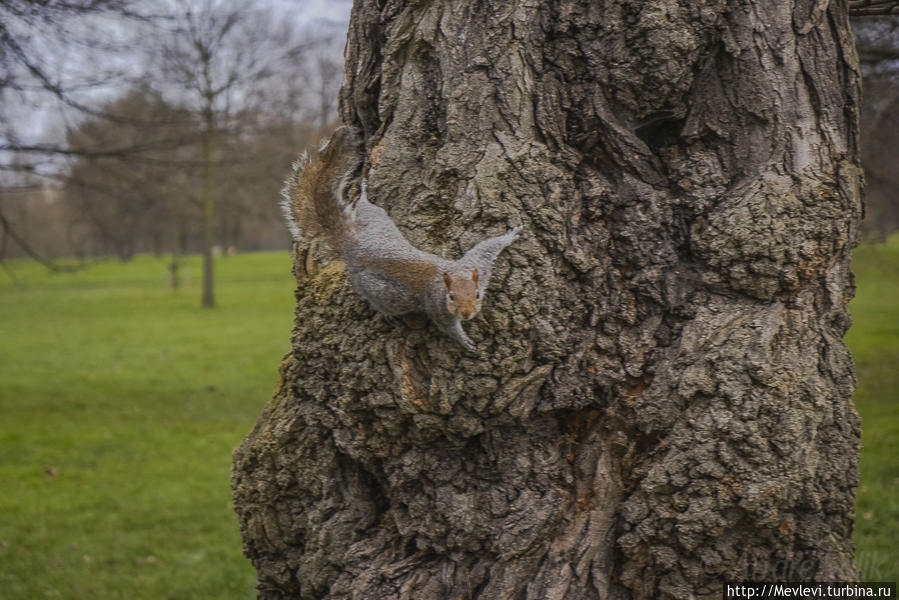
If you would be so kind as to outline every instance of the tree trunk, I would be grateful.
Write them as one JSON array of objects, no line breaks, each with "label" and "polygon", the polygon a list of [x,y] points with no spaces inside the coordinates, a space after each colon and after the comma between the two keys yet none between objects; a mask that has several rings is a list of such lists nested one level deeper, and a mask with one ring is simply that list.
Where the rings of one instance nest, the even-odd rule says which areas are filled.
[{"label": "tree trunk", "polygon": [[213,161],[214,142],[213,138],[215,125],[211,97],[208,105],[204,112],[204,127],[202,144],[203,174],[202,204],[203,256],[202,299],[201,303],[203,307],[211,308],[215,306],[214,291],[214,258],[213,254],[214,238],[214,216]]},{"label": "tree trunk", "polygon": [[389,327],[352,292],[338,264],[319,270],[306,245],[296,247],[297,310],[291,350],[282,363],[280,388],[234,456],[233,487],[246,553],[257,567],[260,598],[470,599],[719,598],[723,581],[856,579],[851,538],[861,424],[850,400],[855,385],[851,358],[841,339],[849,324],[846,305],[852,294],[849,260],[861,211],[856,112],[860,89],[845,2],[619,0],[549,2],[356,0],[350,23],[341,119],[364,130],[369,197],[386,209],[415,246],[454,258],[483,238],[523,223],[522,237],[501,256],[481,316],[466,325],[482,354],[470,357],[423,320]]}]

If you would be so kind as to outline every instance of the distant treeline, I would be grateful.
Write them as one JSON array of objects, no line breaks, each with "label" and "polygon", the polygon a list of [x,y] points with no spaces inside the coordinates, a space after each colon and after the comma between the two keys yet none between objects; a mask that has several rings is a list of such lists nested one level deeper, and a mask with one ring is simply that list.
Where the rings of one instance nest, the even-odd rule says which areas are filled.
[{"label": "distant treeline", "polygon": [[[67,137],[69,145],[79,153],[60,182],[33,178],[34,183],[6,191],[0,198],[6,218],[35,251],[46,257],[78,256],[85,257],[114,256],[126,261],[136,253],[189,253],[202,251],[202,132],[188,112],[166,103],[160,96],[147,89],[135,89],[105,108],[113,113],[133,117],[133,121],[87,120]],[[320,137],[329,131],[329,123],[296,121],[278,115],[248,112],[232,120],[230,127],[217,132],[213,163],[213,189],[216,200],[214,217],[215,246],[223,250],[265,250],[289,247],[289,239],[277,205],[279,191],[291,163],[302,149],[316,146]],[[16,244],[8,244],[6,258],[27,256]]]}]

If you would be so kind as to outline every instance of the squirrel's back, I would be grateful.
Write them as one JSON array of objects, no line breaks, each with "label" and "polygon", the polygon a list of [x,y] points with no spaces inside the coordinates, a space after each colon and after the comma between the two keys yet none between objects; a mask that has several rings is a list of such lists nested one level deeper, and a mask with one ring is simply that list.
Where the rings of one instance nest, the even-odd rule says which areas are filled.
[{"label": "squirrel's back", "polygon": [[403,282],[418,295],[424,293],[429,285],[440,280],[440,273],[451,268],[451,263],[438,256],[417,249],[408,242],[388,215],[384,209],[368,202],[364,185],[361,195],[355,206],[355,218],[353,230],[353,241],[345,247],[344,259],[350,271],[364,269],[379,272],[392,279]]}]

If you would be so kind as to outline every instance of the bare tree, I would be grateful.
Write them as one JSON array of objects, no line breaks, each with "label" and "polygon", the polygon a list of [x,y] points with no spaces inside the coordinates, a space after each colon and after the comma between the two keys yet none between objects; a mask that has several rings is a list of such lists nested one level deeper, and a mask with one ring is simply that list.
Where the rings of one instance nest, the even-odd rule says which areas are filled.
[{"label": "bare tree", "polygon": [[314,82],[315,100],[312,104],[316,108],[314,118],[320,130],[326,130],[335,117],[336,99],[341,81],[341,63],[337,58],[328,52],[320,51],[311,63],[314,73],[308,79]]},{"label": "bare tree", "polygon": [[306,243],[295,250],[298,303],[290,353],[282,363],[280,388],[234,456],[232,481],[245,549],[257,569],[260,598],[664,599],[720,598],[724,581],[857,579],[851,538],[861,424],[850,400],[854,387],[852,360],[841,339],[850,323],[845,305],[852,294],[849,260],[861,213],[858,131],[859,75],[845,3],[739,0],[728,3],[581,1],[559,3],[357,0],[351,17],[341,118],[364,132],[369,193],[418,247],[454,258],[484,236],[522,223],[523,236],[500,258],[483,315],[469,330],[481,353],[469,357],[421,321],[389,327],[352,293],[338,264],[319,271]]},{"label": "bare tree", "polygon": [[242,135],[227,138],[221,149],[220,164],[225,165],[216,178],[217,192],[227,199],[219,213],[218,225],[223,244],[236,249],[283,249],[290,247],[290,238],[284,226],[281,212],[277,204],[271,200],[278,197],[285,172],[296,158],[297,148],[316,147],[323,134],[333,126],[331,122],[324,132],[319,128],[317,120],[305,119],[297,121],[290,114],[280,115],[267,112],[263,114],[251,113],[243,115],[242,120],[251,122],[240,124]]},{"label": "bare tree", "polygon": [[861,113],[862,160],[866,170],[866,212],[864,224],[865,233],[875,239],[883,239],[899,228],[899,149],[899,68],[899,16],[874,19],[854,19],[853,26],[863,74],[865,91]]},{"label": "bare tree", "polygon": [[175,189],[171,184],[176,178],[176,171],[185,170],[185,164],[197,161],[198,134],[189,113],[168,104],[157,94],[142,85],[101,108],[105,113],[120,115],[121,119],[92,118],[83,122],[68,135],[68,146],[77,158],[66,174],[64,195],[71,221],[86,223],[90,237],[101,240],[122,260],[129,260],[137,250],[152,248],[158,255],[162,250],[162,235],[171,229],[170,223],[176,219],[171,197],[183,197],[185,191]]},{"label": "bare tree", "polygon": [[[113,81],[126,81],[127,73],[120,63],[95,59],[117,45],[113,39],[102,41],[94,36],[97,27],[108,23],[110,19],[147,20],[147,16],[132,10],[131,0],[67,0],[63,2],[34,2],[26,0],[11,0],[0,4],[0,193],[16,196],[26,178],[31,186],[43,183],[35,175],[43,177],[58,174],[74,152],[64,144],[44,141],[39,126],[54,110],[67,119],[71,113],[97,115],[98,111],[89,106],[88,96]],[[0,205],[3,240],[0,247],[5,248],[7,239],[12,239],[23,252],[52,268],[59,268],[53,262],[40,255],[28,238],[3,211]],[[83,64],[92,65],[88,71],[77,67]],[[35,112],[43,112],[42,117],[36,117]],[[6,252],[0,252],[1,263]],[[82,60],[71,60],[75,55]]]},{"label": "bare tree", "polygon": [[211,0],[198,3],[186,2],[179,4],[179,12],[161,53],[166,74],[170,82],[177,86],[198,117],[203,135],[202,143],[203,267],[202,305],[208,307],[214,306],[213,254],[215,205],[214,188],[214,165],[222,136],[233,127],[236,114],[248,109],[255,97],[255,89],[269,79],[286,74],[279,67],[298,61],[305,45],[296,40],[296,30],[288,21],[276,22],[271,14],[252,10],[245,3]]},{"label": "bare tree", "polygon": [[[136,114],[117,112],[116,99],[128,91],[130,83],[154,81],[170,100],[187,103],[193,111],[194,124],[181,124],[182,130],[193,132],[201,127],[207,160],[190,156],[192,148],[173,149],[168,156],[153,160],[181,161],[182,175],[167,178],[171,182],[193,178],[196,172],[205,183],[197,195],[205,196],[207,249],[216,235],[222,236],[222,219],[216,218],[216,203],[225,203],[228,237],[239,238],[247,220],[236,218],[246,206],[250,188],[259,188],[253,173],[269,173],[250,153],[240,153],[239,146],[276,121],[284,128],[276,133],[279,140],[295,130],[308,131],[302,120],[316,118],[323,122],[333,117],[336,68],[327,41],[333,37],[333,27],[317,22],[315,32],[304,31],[301,44],[295,19],[284,19],[284,11],[271,3],[254,4],[251,9],[245,2],[171,2],[162,4],[133,3],[130,0],[67,0],[47,3],[16,0],[0,4],[0,188],[10,192],[0,209],[4,247],[23,245],[29,255],[45,245],[41,239],[35,246],[17,229],[16,219],[3,216],[3,208],[31,200],[18,190],[66,177],[73,165],[83,172],[87,162],[115,164],[126,180],[149,166],[140,162],[148,157],[143,139],[134,139],[134,146],[68,144],[87,119],[95,129],[107,122],[109,131],[137,127],[151,137],[155,126],[167,125],[140,121]],[[117,206],[102,207],[103,195],[81,186],[89,213],[74,215],[80,221],[91,221],[91,214],[105,221],[124,210],[130,214],[118,191],[112,195]],[[181,215],[180,238],[188,237],[193,206],[187,205],[167,212]],[[115,246],[128,253],[128,226],[106,228],[121,235]],[[212,302],[211,260],[206,260],[206,303]],[[231,190],[238,170],[244,177],[236,193],[218,195],[217,190]],[[301,51],[308,46],[316,49],[316,60]],[[51,132],[38,123],[59,123]],[[95,235],[98,230],[98,218],[89,228]],[[225,165],[216,176],[215,164]],[[178,197],[194,196],[182,190]],[[161,64],[168,68],[157,76]]]}]

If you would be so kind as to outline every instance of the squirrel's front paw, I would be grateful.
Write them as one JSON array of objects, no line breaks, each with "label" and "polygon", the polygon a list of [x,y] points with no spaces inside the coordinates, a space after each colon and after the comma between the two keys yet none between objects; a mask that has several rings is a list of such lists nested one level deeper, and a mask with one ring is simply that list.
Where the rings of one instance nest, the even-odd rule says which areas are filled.
[{"label": "squirrel's front paw", "polygon": [[476,347],[474,343],[465,333],[458,324],[450,333],[453,338],[463,347],[468,351],[472,353],[476,352]]}]

